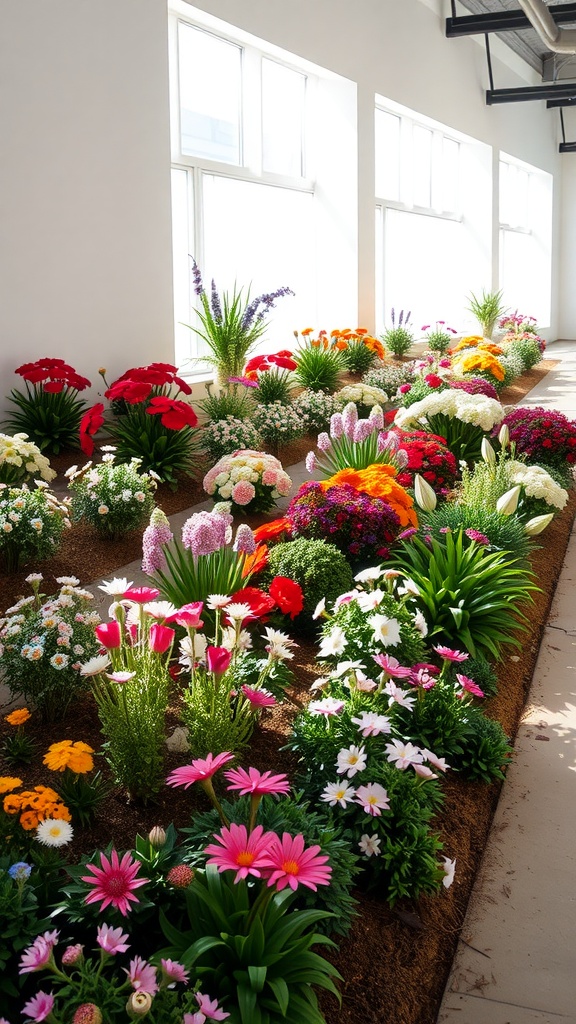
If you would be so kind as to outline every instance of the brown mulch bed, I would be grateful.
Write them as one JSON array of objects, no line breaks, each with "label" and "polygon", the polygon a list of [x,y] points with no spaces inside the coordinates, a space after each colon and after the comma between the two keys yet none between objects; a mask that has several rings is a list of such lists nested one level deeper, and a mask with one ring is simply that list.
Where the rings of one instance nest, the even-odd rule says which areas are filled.
[{"label": "brown mulch bed", "polygon": [[[374,894],[358,892],[360,915],[337,953],[329,955],[344,977],[342,1010],[331,996],[321,999],[328,1024],[434,1024],[501,787],[467,782],[454,775],[444,781],[445,805],[434,824],[442,836],[447,856],[458,860],[454,885],[436,897],[422,897],[417,903],[403,902],[393,911]],[[510,736],[515,737],[525,703],[542,635],[576,511],[576,496],[572,496],[566,510],[551,524],[532,560],[540,589],[530,612],[530,630],[524,636],[520,653],[504,660],[501,673],[501,692],[486,705],[489,714],[499,719]],[[195,806],[206,807],[202,792],[163,789],[156,805],[145,808],[129,805],[119,791],[106,802],[92,829],[79,831],[72,848],[72,857],[113,840],[119,848],[131,847],[137,832],[146,834],[154,824],[185,826]],[[87,528],[74,527],[58,557],[41,567],[46,577],[75,573],[84,583],[106,575],[140,555],[141,531],[121,543],[102,542]],[[267,713],[251,744],[250,763],[260,768],[291,772],[294,767],[293,755],[280,749],[285,743],[296,706],[287,703]],[[49,728],[30,721],[30,730],[43,753],[50,743],[67,738],[82,739],[98,749],[102,738],[92,702],[86,700],[74,709],[67,722]],[[310,684],[315,677],[313,644],[300,643],[293,698],[306,702]],[[556,363],[547,359],[501,396],[504,405],[517,403]],[[186,492],[159,494],[159,503],[169,513],[188,507],[204,497],[193,481]],[[28,588],[21,583],[28,571],[0,582],[0,609]],[[53,777],[38,761],[25,775],[48,785]],[[291,462],[299,461],[311,446],[308,438],[291,453]],[[176,696],[169,712],[169,732],[178,722],[178,700]],[[182,755],[167,755],[166,770],[182,762]],[[7,727],[0,721],[0,741]]]}]

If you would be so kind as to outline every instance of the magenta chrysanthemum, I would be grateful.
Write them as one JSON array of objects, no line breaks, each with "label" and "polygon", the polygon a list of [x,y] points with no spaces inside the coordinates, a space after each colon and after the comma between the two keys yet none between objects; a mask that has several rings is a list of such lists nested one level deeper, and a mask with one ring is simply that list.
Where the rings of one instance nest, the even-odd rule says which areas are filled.
[{"label": "magenta chrysanthemum", "polygon": [[215,756],[209,753],[205,759],[196,759],[189,765],[183,766],[174,770],[168,777],[167,784],[174,787],[181,786],[187,788],[195,782],[201,782],[211,778],[223,765],[234,759],[234,755],[229,752],[223,752]]},{"label": "magenta chrysanthemum", "polygon": [[286,774],[273,775],[269,770],[263,773],[251,766],[248,770],[241,768],[228,770],[224,774],[231,784],[226,787],[230,790],[238,790],[240,795],[257,794],[286,794],[291,790]]},{"label": "magenta chrysanthemum", "polygon": [[320,853],[321,848],[318,844],[305,849],[304,837],[300,834],[294,837],[285,832],[281,840],[275,835],[263,864],[271,873],[268,882],[269,886],[275,885],[279,891],[288,886],[295,891],[300,884],[316,891],[318,885],[328,884],[333,870],[328,863],[328,856]]},{"label": "magenta chrysanthemum", "polygon": [[54,1005],[54,997],[52,993],[48,994],[40,991],[23,1006],[22,1013],[27,1015],[36,1024],[45,1020],[50,1014]]},{"label": "magenta chrysanthemum", "polygon": [[209,855],[208,864],[215,865],[220,872],[231,870],[236,870],[235,884],[248,876],[262,877],[262,868],[267,861],[265,856],[273,841],[279,838],[273,833],[264,831],[261,825],[256,826],[249,835],[245,826],[231,823],[230,827],[224,827],[219,834],[215,834],[216,843],[208,845],[204,852]]},{"label": "magenta chrysanthemum", "polygon": [[87,870],[92,872],[93,876],[83,876],[82,881],[95,888],[86,898],[87,903],[101,902],[101,911],[110,905],[119,910],[124,917],[130,909],[130,902],[140,902],[134,894],[134,890],[147,883],[149,879],[137,877],[140,865],[127,851],[120,861],[116,850],[112,850],[110,860],[102,853],[100,853],[101,868],[91,864],[87,864]]}]

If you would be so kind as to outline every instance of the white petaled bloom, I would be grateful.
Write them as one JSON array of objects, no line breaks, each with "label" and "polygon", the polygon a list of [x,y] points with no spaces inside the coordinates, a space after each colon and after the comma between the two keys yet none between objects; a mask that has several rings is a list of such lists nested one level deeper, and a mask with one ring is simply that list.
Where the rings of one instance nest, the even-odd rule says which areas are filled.
[{"label": "white petaled bloom", "polygon": [[67,667],[69,663],[69,656],[61,653],[57,653],[49,659],[50,665],[57,670],[61,670]]},{"label": "white petaled bloom", "polygon": [[352,661],[348,660],[348,661],[339,662],[330,673],[331,678],[337,679],[348,673],[357,669],[362,669],[365,667],[363,663],[359,661]]},{"label": "white petaled bloom", "polygon": [[414,763],[412,766],[416,774],[421,778],[425,780],[429,780],[439,778],[427,765],[423,764]]},{"label": "white petaled bloom", "polygon": [[159,620],[163,620],[172,615],[178,610],[170,601],[152,601],[143,605],[144,612]]},{"label": "white petaled bloom", "polygon": [[390,804],[387,792],[379,783],[368,783],[367,785],[361,786],[356,791],[355,801],[361,805],[365,813],[375,816],[380,816],[382,811],[390,809]]},{"label": "white petaled bloom", "polygon": [[352,717],[352,722],[358,725],[359,729],[364,737],[375,736],[385,733],[390,733],[391,729],[390,719],[384,715],[380,715],[376,712],[365,711],[358,717]]},{"label": "white petaled bloom", "polygon": [[225,607],[230,604],[232,599],[230,596],[217,594],[213,594],[208,596],[206,604],[209,609],[214,611]]},{"label": "white petaled bloom", "polygon": [[231,626],[223,628],[221,639],[221,646],[230,651],[246,651],[252,648],[252,638],[250,634],[247,630],[241,629],[237,637],[235,628]]},{"label": "white petaled bloom", "polygon": [[456,861],[444,856],[442,866],[444,873],[444,877],[441,884],[446,888],[449,888],[452,884],[454,880]]},{"label": "white petaled bloom", "polygon": [[418,611],[414,614],[413,619],[415,628],[418,630],[423,638],[427,636],[428,632],[428,627],[424,616],[421,611]]},{"label": "white petaled bloom", "polygon": [[109,507],[103,504],[99,505],[97,510],[99,515],[107,515],[109,512]]},{"label": "white petaled bloom", "polygon": [[264,639],[267,641],[265,648],[271,658],[279,660],[292,660],[295,654],[289,649],[298,646],[288,635],[278,630],[266,627]]},{"label": "white petaled bloom", "polygon": [[389,617],[385,615],[377,614],[369,618],[368,622],[373,628],[375,640],[383,645],[384,647],[395,646],[399,644],[401,639],[400,632],[400,625],[397,619]]},{"label": "white petaled bloom", "polygon": [[43,575],[40,573],[30,573],[25,579],[25,581],[31,584],[35,582],[41,583],[43,579]]},{"label": "white petaled bloom", "polygon": [[420,591],[414,581],[409,578],[406,578],[403,585],[398,586],[397,591],[399,595],[404,596],[416,597],[420,596]]},{"label": "white petaled bloom", "polygon": [[226,614],[231,620],[241,621],[252,616],[252,610],[247,603],[234,602],[226,605]]},{"label": "white petaled bloom", "polygon": [[339,714],[344,710],[345,702],[342,700],[329,696],[324,699],[310,702],[307,709],[311,715],[323,715],[327,717]]},{"label": "white petaled bloom", "polygon": [[361,851],[366,857],[375,856],[379,856],[381,852],[380,848],[381,840],[376,833],[371,836],[364,834],[362,835],[358,845]]},{"label": "white petaled bloom", "polygon": [[320,677],[313,682],[310,687],[310,692],[323,691],[330,684],[331,680],[329,677]]},{"label": "white petaled bloom", "polygon": [[80,585],[80,581],[77,577],[73,576],[62,576],[56,578],[56,582],[60,584],[64,587],[77,587]]},{"label": "white petaled bloom", "polygon": [[367,568],[358,573],[354,578],[356,582],[362,583],[366,582],[375,581],[380,578],[381,578],[384,573],[383,569],[376,566]]},{"label": "white petaled bloom", "polygon": [[384,592],[379,589],[375,589],[369,592],[359,594],[357,600],[358,605],[363,612],[371,611],[377,608],[384,598]]},{"label": "white petaled bloom", "polygon": [[436,755],[431,751],[423,747],[422,752],[423,758],[439,770],[443,772],[450,769],[450,768],[445,759]]},{"label": "white petaled bloom", "polygon": [[486,432],[490,431],[503,420],[504,410],[500,402],[483,395],[472,395],[458,389],[448,389],[441,391],[436,391],[406,408],[399,409],[394,420],[395,425],[408,430],[414,425],[418,430],[422,421],[439,413],[479,427]]},{"label": "white petaled bloom", "polygon": [[99,589],[111,596],[121,596],[133,586],[133,582],[126,579],[128,578],[114,578],[113,580],[108,582],[106,580],[103,584],[99,585]]},{"label": "white petaled bloom", "polygon": [[398,739],[393,739],[391,742],[386,744],[385,749],[388,761],[395,764],[398,769],[403,770],[407,769],[411,765],[422,763],[424,759],[421,750],[410,742],[406,742]]},{"label": "white petaled bloom", "polygon": [[334,611],[337,611],[340,606],[344,604],[350,603],[352,600],[356,600],[358,596],[358,591],[355,590],[339,595],[336,599],[334,603]]},{"label": "white petaled bloom", "polygon": [[80,668],[80,676],[98,676],[102,672],[106,672],[110,664],[110,657],[106,654],[96,654],[96,656],[91,658]]},{"label": "white petaled bloom", "polygon": [[326,599],[322,598],[318,603],[313,613],[312,618],[316,619],[324,613],[326,604]]},{"label": "white petaled bloom", "polygon": [[59,847],[68,844],[72,840],[74,832],[72,825],[68,822],[63,820],[46,818],[38,824],[36,831],[36,837],[41,844],[51,847]]},{"label": "white petaled bloom", "polygon": [[207,639],[205,635],[201,633],[194,633],[193,636],[186,636],[180,643],[179,647],[181,656],[178,662],[190,670],[194,663],[199,663],[205,660],[207,644]]},{"label": "white petaled bloom", "polygon": [[338,626],[334,626],[328,635],[322,638],[319,650],[319,657],[327,657],[341,654],[348,643],[348,641],[342,628]]},{"label": "white petaled bloom", "polygon": [[359,747],[352,745],[348,748],[344,748],[338,752],[336,765],[338,774],[345,774],[351,778],[366,767],[366,753],[364,747]]},{"label": "white petaled bloom", "polygon": [[511,475],[511,480],[514,484],[521,485],[528,497],[541,498],[548,504],[560,510],[564,509],[569,497],[568,492],[558,484],[554,480],[546,470],[539,466],[529,465],[512,459],[508,464]]},{"label": "white petaled bloom", "polygon": [[331,806],[336,806],[337,804],[342,807],[346,807],[348,803],[353,802],[356,790],[343,780],[341,781],[327,784],[324,790],[320,796],[321,800],[326,802]]},{"label": "white petaled bloom", "polygon": [[361,669],[357,669],[355,675],[355,688],[360,691],[365,692],[369,692],[376,689],[377,683],[366,675]]}]

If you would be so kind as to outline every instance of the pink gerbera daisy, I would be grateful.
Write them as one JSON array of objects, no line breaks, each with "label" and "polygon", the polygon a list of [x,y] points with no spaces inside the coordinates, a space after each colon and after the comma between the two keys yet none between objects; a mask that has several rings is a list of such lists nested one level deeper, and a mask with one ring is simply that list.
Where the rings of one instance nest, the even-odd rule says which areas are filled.
[{"label": "pink gerbera daisy", "polygon": [[255,794],[287,794],[291,787],[285,774],[273,775],[269,770],[263,773],[251,766],[248,770],[241,768],[227,770],[224,774],[231,784],[227,788],[231,790],[238,790],[240,795]]},{"label": "pink gerbera daisy", "polygon": [[220,872],[231,870],[236,870],[235,884],[250,875],[261,878],[266,854],[273,839],[277,841],[277,836],[273,833],[264,831],[261,825],[256,826],[249,835],[245,825],[231,823],[229,827],[223,827],[220,833],[215,835],[216,843],[208,845],[204,852],[209,855],[208,863],[216,866]]},{"label": "pink gerbera daisy", "polygon": [[441,645],[438,645],[433,648],[439,655],[442,659],[453,662],[463,662],[469,658],[469,654],[465,652],[457,651]]},{"label": "pink gerbera daisy", "polygon": [[468,692],[474,696],[481,698],[485,696],[484,691],[470,678],[463,674],[456,673],[456,677],[462,688],[462,691],[457,696],[461,698],[465,692]]},{"label": "pink gerbera daisy", "polygon": [[187,788],[195,782],[202,782],[210,778],[225,764],[234,759],[234,755],[229,752],[223,752],[215,756],[210,752],[205,759],[196,759],[189,765],[183,766],[174,770],[169,776],[167,780],[167,784],[174,787],[179,786],[183,786]]},{"label": "pink gerbera daisy", "polygon": [[255,707],[270,707],[276,704],[276,699],[272,694],[265,690],[260,688],[255,688],[245,684],[241,686],[241,691],[244,697]]},{"label": "pink gerbera daisy", "polygon": [[301,833],[294,837],[285,832],[281,840],[275,835],[262,865],[271,870],[268,886],[276,885],[278,890],[283,890],[288,884],[293,891],[303,885],[316,891],[318,885],[329,884],[332,870],[328,863],[328,856],[320,853],[321,848],[318,844],[305,849],[304,838]]},{"label": "pink gerbera daisy", "polygon": [[147,883],[148,878],[136,878],[141,864],[132,858],[130,852],[125,853],[120,862],[116,850],[112,850],[110,860],[102,853],[100,853],[101,868],[91,864],[86,865],[88,871],[92,872],[93,876],[83,876],[81,880],[95,888],[86,898],[87,903],[101,902],[101,912],[110,904],[118,910],[125,917],[130,909],[130,902],[140,902],[134,894],[134,890]]}]

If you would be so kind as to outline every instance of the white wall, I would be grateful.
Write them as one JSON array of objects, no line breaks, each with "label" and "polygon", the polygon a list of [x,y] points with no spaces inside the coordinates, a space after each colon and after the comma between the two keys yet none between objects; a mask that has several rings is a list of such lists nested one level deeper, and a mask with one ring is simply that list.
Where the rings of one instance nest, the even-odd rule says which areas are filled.
[{"label": "white wall", "polygon": [[[135,363],[173,357],[170,228],[170,165],[166,0],[4,0],[0,12],[0,228],[0,375],[2,396],[19,381],[12,369],[22,361],[45,355],[61,355],[95,381],[99,365],[108,367],[110,379]],[[374,190],[373,107],[377,92],[554,174],[558,186],[560,169],[554,115],[541,103],[485,107],[487,76],[483,49],[474,38],[446,40],[440,10],[443,4],[409,0],[198,0],[198,7],[358,83],[359,322],[371,326],[374,312]],[[526,84],[495,57],[496,86]],[[576,336],[576,310],[567,302],[562,334]],[[566,194],[576,216],[576,184],[567,179]],[[557,291],[555,287],[550,337],[557,335]],[[555,187],[555,222],[558,227],[560,188]],[[554,281],[557,277],[559,243],[554,249]]]}]

